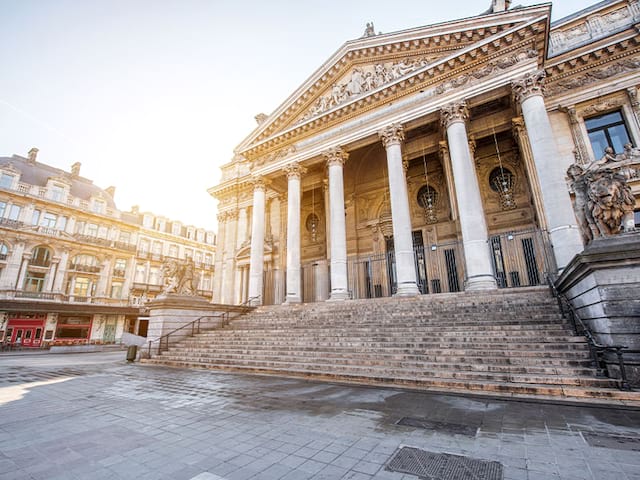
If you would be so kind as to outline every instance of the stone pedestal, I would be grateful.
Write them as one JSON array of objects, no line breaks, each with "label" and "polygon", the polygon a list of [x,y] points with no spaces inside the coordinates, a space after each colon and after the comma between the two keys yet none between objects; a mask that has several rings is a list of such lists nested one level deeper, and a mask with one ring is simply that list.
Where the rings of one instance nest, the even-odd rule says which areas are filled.
[{"label": "stone pedestal", "polygon": [[[177,295],[162,295],[146,304],[149,309],[149,322],[147,338],[153,341],[201,317],[220,315],[223,310],[216,309],[216,304],[212,304],[202,297]],[[215,318],[205,318],[201,320],[200,329],[210,329],[222,326],[222,316]],[[191,329],[187,328],[183,331],[177,332],[171,336],[170,343],[174,343],[191,335]],[[153,345],[157,347],[157,342]]]},{"label": "stone pedestal", "polygon": [[[571,260],[557,281],[557,289],[567,297],[598,342],[604,345],[623,345],[632,350],[640,350],[640,233],[635,232],[610,237],[594,239],[583,251]],[[631,384],[640,385],[640,354],[629,353],[624,355],[627,366],[627,375]],[[615,358],[609,358],[608,365],[613,372],[618,368]]]}]

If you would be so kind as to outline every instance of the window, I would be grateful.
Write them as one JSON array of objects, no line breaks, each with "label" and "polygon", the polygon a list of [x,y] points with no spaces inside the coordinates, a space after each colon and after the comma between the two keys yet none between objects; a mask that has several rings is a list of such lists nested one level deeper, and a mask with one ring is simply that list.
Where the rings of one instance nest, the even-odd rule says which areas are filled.
[{"label": "window", "polygon": [[610,147],[617,153],[622,153],[624,150],[624,145],[630,142],[630,138],[628,132],[624,119],[620,111],[616,111],[587,119],[585,119],[585,124],[592,147],[595,158],[599,159],[604,156],[606,147]]},{"label": "window", "polygon": [[24,290],[28,292],[42,292],[44,288],[45,276],[45,272],[34,272],[28,271],[25,279]]},{"label": "window", "polygon": [[56,225],[57,219],[57,215],[47,212],[45,212],[43,216],[41,225],[48,228],[54,228]]},{"label": "window", "polygon": [[140,240],[139,249],[139,250],[141,254],[145,254],[148,253],[149,249],[149,243],[148,241],[143,239],[144,240]]},{"label": "window", "polygon": [[194,239],[195,233],[194,229],[190,227],[188,228],[187,229],[187,238],[190,239]]},{"label": "window", "polygon": [[11,220],[15,220],[16,222],[19,218],[21,213],[21,207],[17,205],[11,205],[11,206],[8,217]]},{"label": "window", "polygon": [[4,243],[0,243],[0,260],[6,260],[8,256],[8,248]]},{"label": "window", "polygon": [[147,283],[154,285],[158,285],[161,283],[160,280],[160,272],[159,268],[153,267],[151,267],[149,271],[149,282]]},{"label": "window", "polygon": [[201,230],[197,230],[196,234],[198,243],[199,242],[204,242],[204,237],[205,239],[204,233],[205,232]]},{"label": "window", "polygon": [[634,216],[635,226],[636,228],[640,228],[640,210],[634,212]]},{"label": "window", "polygon": [[162,252],[162,243],[157,241],[154,241],[153,244],[153,253],[156,254],[161,254]]},{"label": "window", "polygon": [[145,283],[145,280],[146,270],[144,265],[136,265],[135,280],[133,280],[137,283]]},{"label": "window", "polygon": [[58,225],[57,228],[58,230],[62,231],[66,230],[68,219],[66,216],[61,216],[59,219]]},{"label": "window", "polygon": [[89,236],[96,237],[98,236],[98,226],[95,224],[90,223],[86,225],[86,229],[85,233]]},{"label": "window", "polygon": [[1,175],[0,173],[0,186],[1,188],[10,189],[12,188],[15,177],[15,175],[11,175],[6,173],[2,173]]},{"label": "window", "polygon": [[94,198],[93,205],[93,209],[92,207],[93,212],[100,214],[104,214],[106,205],[104,201],[100,200],[95,200]]},{"label": "window", "polygon": [[90,279],[86,277],[75,277],[75,284],[73,292],[74,296],[81,296],[85,297],[89,295],[90,287]]},{"label": "window", "polygon": [[75,257],[73,262],[75,265],[92,266],[96,266],[98,265],[98,261],[96,257],[92,255],[86,254],[81,254],[76,256]]},{"label": "window", "polygon": [[6,210],[7,204],[6,202],[0,202],[0,218],[3,218]]},{"label": "window", "polygon": [[172,230],[171,230],[173,235],[180,236],[181,232],[181,224],[177,222],[174,222],[172,225]]},{"label": "window", "polygon": [[40,219],[41,211],[36,209],[36,210],[33,211],[32,218],[32,225],[36,226],[37,225],[39,224]]},{"label": "window", "polygon": [[169,245],[168,256],[175,258],[178,258],[179,252],[178,246],[174,244]]},{"label": "window", "polygon": [[193,249],[191,249],[185,248],[184,254],[184,258],[187,259],[193,259],[194,254]]},{"label": "window", "polygon": [[50,266],[51,253],[49,249],[42,246],[37,246],[32,252],[32,257],[29,263],[30,265],[46,267]]},{"label": "window", "polygon": [[152,228],[153,224],[153,217],[150,215],[144,215],[143,220],[143,226],[147,228]]},{"label": "window", "polygon": [[126,266],[127,262],[126,259],[119,258],[115,260],[114,267],[114,271],[113,273],[115,276],[124,277],[126,272]]},{"label": "window", "polygon": [[122,298],[123,283],[121,282],[112,282],[111,287],[111,298],[113,298],[117,299]]},{"label": "window", "polygon": [[51,186],[50,195],[51,200],[58,202],[64,202],[66,194],[65,188],[64,187],[60,185],[55,184]]}]

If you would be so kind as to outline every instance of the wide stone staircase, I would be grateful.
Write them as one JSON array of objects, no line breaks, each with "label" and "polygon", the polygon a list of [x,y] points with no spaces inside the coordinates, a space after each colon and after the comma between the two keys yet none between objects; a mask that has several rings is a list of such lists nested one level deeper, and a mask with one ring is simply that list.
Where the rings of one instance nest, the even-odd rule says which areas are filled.
[{"label": "wide stone staircase", "polygon": [[545,287],[477,293],[436,294],[409,298],[389,298],[290,305],[264,306],[233,320],[225,327],[199,334],[171,346],[169,350],[144,361],[148,363],[284,376],[297,376],[341,382],[397,386],[439,391],[480,393],[515,396],[542,396],[569,399],[604,399],[635,403],[640,401],[640,393],[618,391],[613,380],[596,376],[585,338],[574,335],[568,323],[562,319],[557,303]]}]

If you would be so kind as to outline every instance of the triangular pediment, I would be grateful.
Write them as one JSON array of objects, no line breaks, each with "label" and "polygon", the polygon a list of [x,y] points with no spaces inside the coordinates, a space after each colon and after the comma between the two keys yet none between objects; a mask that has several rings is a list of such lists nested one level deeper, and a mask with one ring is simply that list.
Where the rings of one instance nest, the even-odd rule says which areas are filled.
[{"label": "triangular pediment", "polygon": [[306,131],[322,129],[346,116],[350,118],[362,111],[367,111],[402,95],[417,91],[425,85],[432,85],[476,65],[486,64],[487,59],[510,52],[526,52],[538,57],[539,65],[543,64],[549,26],[550,8],[548,4],[535,7],[521,8],[387,34],[374,35],[347,42],[274,112],[261,122],[257,129],[235,149],[236,153],[252,160],[271,154],[275,155]]}]

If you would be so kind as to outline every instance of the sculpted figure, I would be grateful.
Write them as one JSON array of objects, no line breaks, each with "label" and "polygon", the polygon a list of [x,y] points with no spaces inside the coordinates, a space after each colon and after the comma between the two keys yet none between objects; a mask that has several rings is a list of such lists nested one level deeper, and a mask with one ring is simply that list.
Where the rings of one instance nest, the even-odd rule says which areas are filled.
[{"label": "sculpted figure", "polygon": [[164,262],[162,268],[164,284],[163,294],[195,295],[193,263],[190,259],[182,261],[175,259],[169,259]]},{"label": "sculpted figure", "polygon": [[624,232],[635,231],[634,216],[635,198],[627,181],[636,175],[636,171],[628,166],[632,158],[636,158],[634,148],[630,145],[625,147],[625,153],[618,155],[610,148],[605,149],[605,155],[599,160],[593,161],[585,168],[577,164],[571,165],[567,172],[575,196],[574,209],[584,237],[587,242],[595,238],[609,236]]}]

